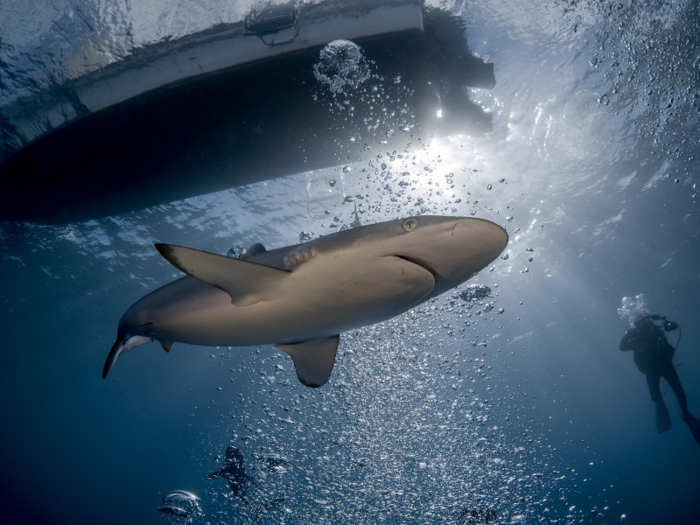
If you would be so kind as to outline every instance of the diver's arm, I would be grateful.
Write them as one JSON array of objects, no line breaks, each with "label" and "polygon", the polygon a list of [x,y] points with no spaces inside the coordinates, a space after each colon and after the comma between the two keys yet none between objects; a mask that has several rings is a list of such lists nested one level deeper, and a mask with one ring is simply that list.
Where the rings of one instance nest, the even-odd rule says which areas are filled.
[{"label": "diver's arm", "polygon": [[226,469],[222,469],[222,470],[209,474],[205,477],[206,480],[219,478],[226,477]]},{"label": "diver's arm", "polygon": [[635,329],[631,329],[626,332],[620,343],[620,351],[629,351],[634,350],[634,344],[635,336],[637,335],[637,331]]}]

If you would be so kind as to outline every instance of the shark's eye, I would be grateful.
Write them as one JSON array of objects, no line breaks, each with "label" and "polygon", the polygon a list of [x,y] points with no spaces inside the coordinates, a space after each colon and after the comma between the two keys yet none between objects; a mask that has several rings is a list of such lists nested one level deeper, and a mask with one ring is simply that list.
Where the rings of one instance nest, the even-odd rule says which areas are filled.
[{"label": "shark's eye", "polygon": [[417,221],[414,219],[407,219],[403,224],[403,229],[407,232],[411,232],[416,229],[417,225]]}]

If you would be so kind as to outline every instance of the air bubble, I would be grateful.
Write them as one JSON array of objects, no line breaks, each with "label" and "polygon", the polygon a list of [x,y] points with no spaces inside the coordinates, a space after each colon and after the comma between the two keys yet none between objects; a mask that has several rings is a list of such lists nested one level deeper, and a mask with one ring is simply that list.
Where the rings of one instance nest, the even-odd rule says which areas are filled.
[{"label": "air bubble", "polygon": [[[369,66],[362,52],[361,48],[351,41],[343,39],[332,41],[321,50],[319,61],[313,67],[313,72],[316,79],[327,87],[334,94],[341,94],[347,89],[355,89],[362,83],[370,78]],[[372,91],[377,91],[375,86]]]},{"label": "air bubble", "polygon": [[302,231],[299,236],[299,241],[302,243],[307,242],[313,239],[315,237],[314,236],[313,232],[307,231]]},{"label": "air bubble", "polygon": [[239,245],[235,245],[231,248],[230,248],[226,254],[227,257],[239,259],[243,256],[247,248],[245,246]]}]

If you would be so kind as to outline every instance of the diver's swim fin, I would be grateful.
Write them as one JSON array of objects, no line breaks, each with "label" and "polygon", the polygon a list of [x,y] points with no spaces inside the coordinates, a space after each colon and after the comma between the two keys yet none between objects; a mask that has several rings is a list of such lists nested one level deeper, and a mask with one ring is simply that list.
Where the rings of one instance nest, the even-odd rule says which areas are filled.
[{"label": "diver's swim fin", "polygon": [[688,412],[683,416],[684,422],[688,425],[695,439],[700,446],[700,420]]},{"label": "diver's swim fin", "polygon": [[657,430],[659,434],[667,431],[671,429],[672,425],[670,414],[664,402],[660,401],[656,403],[656,418]]}]

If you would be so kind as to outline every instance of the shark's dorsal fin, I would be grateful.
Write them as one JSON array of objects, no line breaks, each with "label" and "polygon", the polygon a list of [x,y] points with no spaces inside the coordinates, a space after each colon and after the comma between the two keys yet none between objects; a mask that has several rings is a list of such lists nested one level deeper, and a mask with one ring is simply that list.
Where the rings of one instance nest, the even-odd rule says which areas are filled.
[{"label": "shark's dorsal fin", "polygon": [[314,388],[322,387],[328,380],[332,371],[339,342],[339,334],[332,337],[324,339],[317,339],[295,344],[278,344],[274,345],[275,349],[284,351],[291,356],[299,379],[304,385]]},{"label": "shark's dorsal fin", "polygon": [[244,252],[243,258],[248,258],[257,255],[261,253],[265,253],[267,251],[263,244],[259,243],[254,243]]},{"label": "shark's dorsal fin", "polygon": [[288,271],[198,250],[179,246],[159,243],[154,245],[162,256],[174,266],[188,275],[226,292],[230,295],[232,304],[239,306],[248,306],[267,299],[274,297],[274,292],[280,281],[289,275]]}]

